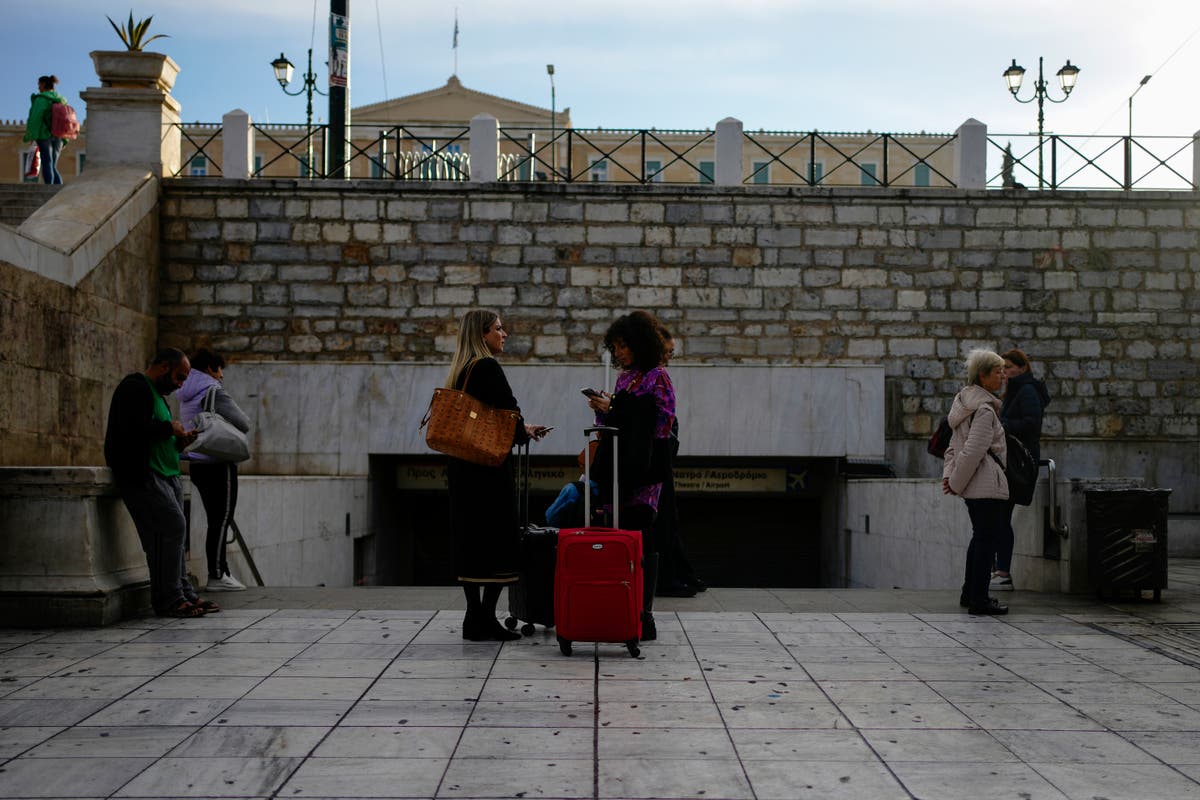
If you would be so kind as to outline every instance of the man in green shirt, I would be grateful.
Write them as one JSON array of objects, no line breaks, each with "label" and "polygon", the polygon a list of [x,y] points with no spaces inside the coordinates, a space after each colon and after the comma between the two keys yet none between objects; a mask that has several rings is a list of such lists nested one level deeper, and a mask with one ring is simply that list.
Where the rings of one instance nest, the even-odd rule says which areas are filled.
[{"label": "man in green shirt", "polygon": [[182,424],[172,419],[165,398],[181,386],[190,370],[190,363],[183,352],[173,347],[159,350],[146,372],[126,375],[115,390],[110,407],[105,442],[105,458],[114,475],[121,496],[135,523],[148,564],[153,608],[158,616],[193,617],[220,610],[215,603],[199,598],[187,578],[185,563],[186,524],[180,475],[179,451],[195,440],[196,433],[185,430]]}]

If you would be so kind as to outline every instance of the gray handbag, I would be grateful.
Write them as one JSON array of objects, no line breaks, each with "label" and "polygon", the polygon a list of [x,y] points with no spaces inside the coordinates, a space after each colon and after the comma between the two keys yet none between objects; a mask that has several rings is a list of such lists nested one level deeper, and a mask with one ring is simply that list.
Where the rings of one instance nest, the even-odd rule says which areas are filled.
[{"label": "gray handbag", "polygon": [[250,455],[246,434],[239,430],[215,410],[217,386],[213,385],[207,392],[200,412],[193,421],[198,436],[183,452],[204,455],[217,461],[238,463],[249,459]]}]

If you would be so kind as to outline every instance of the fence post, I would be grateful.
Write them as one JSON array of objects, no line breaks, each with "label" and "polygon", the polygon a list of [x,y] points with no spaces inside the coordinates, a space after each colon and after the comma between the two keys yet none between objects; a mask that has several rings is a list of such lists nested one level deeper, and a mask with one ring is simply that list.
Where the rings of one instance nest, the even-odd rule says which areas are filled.
[{"label": "fence post", "polygon": [[720,186],[740,186],[743,178],[743,122],[731,116],[717,122],[715,133],[715,151],[714,184]]},{"label": "fence post", "polygon": [[956,183],[958,189],[986,189],[987,138],[987,126],[973,118],[969,118],[956,130],[957,144],[955,153]]},{"label": "fence post", "polygon": [[1200,131],[1196,131],[1193,136],[1193,166],[1192,187],[1193,191],[1200,191]]},{"label": "fence post", "polygon": [[222,116],[222,158],[221,165],[223,177],[242,179],[253,177],[254,133],[249,114],[241,109],[235,109]]},{"label": "fence post", "polygon": [[469,144],[470,162],[470,182],[496,182],[498,177],[499,135],[499,124],[496,117],[482,113],[470,119],[470,140]]}]

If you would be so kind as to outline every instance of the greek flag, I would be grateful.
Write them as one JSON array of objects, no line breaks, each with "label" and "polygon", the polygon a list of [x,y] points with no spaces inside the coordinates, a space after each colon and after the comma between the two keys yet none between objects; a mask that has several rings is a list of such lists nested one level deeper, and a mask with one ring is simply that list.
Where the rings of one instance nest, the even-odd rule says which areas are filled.
[{"label": "greek flag", "polygon": [[459,28],[458,24],[457,15],[457,8],[455,14],[455,19],[453,35],[453,42],[452,49],[457,49],[458,45]]}]

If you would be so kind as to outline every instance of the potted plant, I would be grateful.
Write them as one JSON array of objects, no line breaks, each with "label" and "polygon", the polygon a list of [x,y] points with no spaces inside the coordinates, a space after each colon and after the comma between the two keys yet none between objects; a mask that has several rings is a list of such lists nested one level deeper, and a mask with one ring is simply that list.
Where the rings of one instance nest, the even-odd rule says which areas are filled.
[{"label": "potted plant", "polygon": [[153,88],[169,93],[175,82],[179,69],[178,65],[165,54],[143,51],[146,45],[159,38],[168,38],[167,33],[147,36],[152,16],[136,22],[131,11],[127,22],[119,26],[110,17],[106,17],[124,45],[124,51],[94,51],[90,53],[102,86],[121,88]]}]

